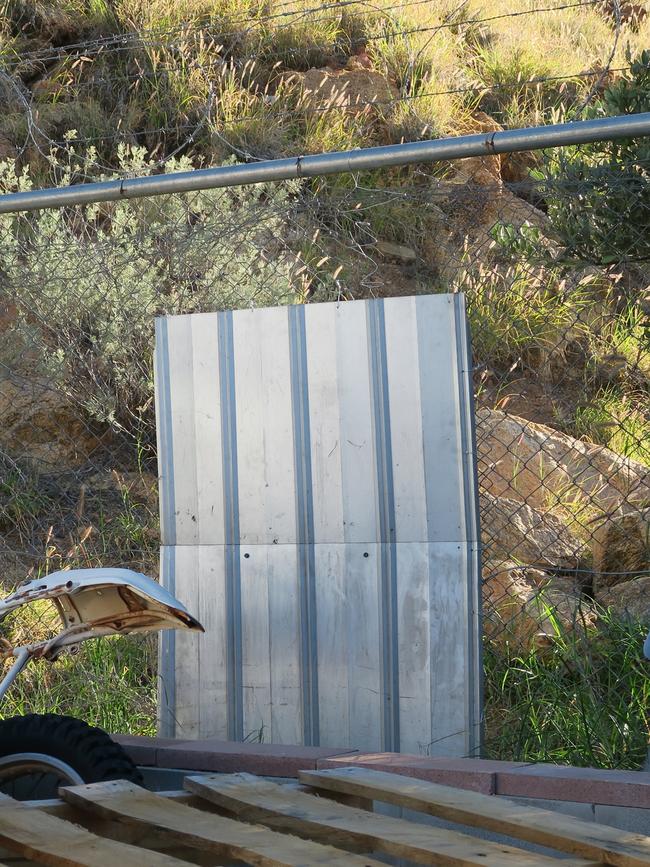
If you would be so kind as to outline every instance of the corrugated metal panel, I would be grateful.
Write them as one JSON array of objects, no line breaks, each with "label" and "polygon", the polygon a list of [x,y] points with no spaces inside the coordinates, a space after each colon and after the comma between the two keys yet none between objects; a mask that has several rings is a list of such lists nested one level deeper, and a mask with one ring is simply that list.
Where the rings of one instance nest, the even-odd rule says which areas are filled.
[{"label": "corrugated metal panel", "polygon": [[161,484],[162,577],[208,628],[207,636],[163,637],[161,647],[161,731],[182,736],[260,737],[267,741],[462,755],[476,751],[479,736],[478,539],[468,348],[462,295],[439,295],[162,318],[157,323],[156,386]]}]

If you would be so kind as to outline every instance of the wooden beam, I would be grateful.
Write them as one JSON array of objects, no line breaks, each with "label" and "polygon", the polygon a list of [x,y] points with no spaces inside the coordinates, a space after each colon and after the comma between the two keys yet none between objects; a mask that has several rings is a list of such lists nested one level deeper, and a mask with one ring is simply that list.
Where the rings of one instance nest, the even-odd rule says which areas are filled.
[{"label": "wooden beam", "polygon": [[265,867],[302,867],[309,865],[327,864],[336,867],[381,867],[380,863],[368,858],[357,858],[330,846],[306,841],[179,804],[125,781],[114,781],[60,789],[65,802],[96,816],[138,826],[146,833],[154,831],[170,842],[212,852],[224,857],[242,860],[249,864]]},{"label": "wooden beam", "polygon": [[643,867],[650,864],[650,838],[609,827],[583,821],[573,817],[531,806],[523,806],[507,800],[393,774],[355,767],[332,770],[299,772],[301,783],[332,793],[369,798],[425,813],[450,821],[488,830],[569,853],[593,859],[619,867]]},{"label": "wooden beam", "polygon": [[[548,867],[558,862],[553,858],[531,853],[519,848],[489,842],[451,830],[436,828],[359,810],[273,783],[244,775],[206,775],[185,778],[184,784],[188,790],[236,814],[245,821],[258,822],[276,830],[314,839],[327,840],[337,846],[377,851],[423,864],[449,865],[473,867]],[[570,867],[583,867],[594,862],[568,858],[563,863]]]},{"label": "wooden beam", "polygon": [[29,808],[7,796],[0,794],[0,843],[9,850],[27,858],[52,867],[142,867],[145,862],[148,867],[180,867],[185,863],[175,858],[97,836],[69,822]]}]

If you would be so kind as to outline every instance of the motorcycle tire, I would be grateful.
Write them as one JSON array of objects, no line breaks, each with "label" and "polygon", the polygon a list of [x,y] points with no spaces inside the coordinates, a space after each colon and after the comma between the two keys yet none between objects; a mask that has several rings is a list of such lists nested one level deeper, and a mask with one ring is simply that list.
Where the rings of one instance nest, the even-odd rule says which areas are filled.
[{"label": "motorcycle tire", "polygon": [[31,714],[0,721],[0,792],[21,800],[38,800],[56,797],[59,786],[74,785],[120,779],[142,785],[142,776],[123,748],[102,730],[73,717],[54,714]]}]

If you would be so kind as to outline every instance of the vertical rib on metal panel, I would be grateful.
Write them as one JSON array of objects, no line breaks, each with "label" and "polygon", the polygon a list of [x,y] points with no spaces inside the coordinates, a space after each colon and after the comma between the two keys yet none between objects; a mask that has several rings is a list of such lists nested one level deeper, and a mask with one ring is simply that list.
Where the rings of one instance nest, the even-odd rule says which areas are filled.
[{"label": "vertical rib on metal panel", "polygon": [[242,653],[241,585],[237,447],[233,332],[232,311],[218,313],[218,324],[221,423],[223,451],[223,482],[225,537],[225,594],[227,641],[227,676],[228,738],[237,741],[243,740]]},{"label": "vertical rib on metal panel", "polygon": [[[176,635],[173,629],[161,630],[159,643],[160,649],[159,693],[159,734],[163,737],[174,737],[176,733],[176,720],[175,716],[176,700],[176,679],[175,665]],[[163,586],[175,596],[175,546],[165,546],[162,550],[161,574]]]},{"label": "vertical rib on metal panel", "polygon": [[398,751],[400,742],[399,725],[399,686],[396,555],[395,516],[395,504],[391,444],[391,436],[386,347],[385,315],[383,300],[367,301],[367,315],[369,339],[373,426],[375,445],[380,552],[380,650],[382,705],[382,749],[386,751]]},{"label": "vertical rib on metal panel", "polygon": [[304,306],[291,306],[289,310],[289,332],[291,371],[291,382],[296,490],[296,512],[300,605],[300,655],[303,714],[303,735],[305,745],[318,745],[320,741],[319,732],[317,632],[316,609],[313,494],[311,458],[311,444],[305,316]]},{"label": "vertical rib on metal panel", "polygon": [[170,378],[168,326],[167,318],[157,318],[156,323],[156,358],[158,389],[158,402],[159,452],[162,462],[159,472],[161,477],[161,531],[163,544],[173,546],[176,542],[176,530],[172,415],[171,383]]},{"label": "vertical rib on metal panel", "polygon": [[[156,366],[158,393],[158,435],[159,473],[161,481],[160,508],[162,542],[166,546],[174,545],[176,540],[173,440],[171,408],[171,388],[169,358],[168,321],[159,317],[156,321]],[[175,733],[175,634],[173,630],[163,630],[160,636],[159,729],[161,736],[172,737]],[[171,593],[175,593],[174,558],[169,547],[164,547],[163,552],[164,561],[161,570],[163,584]]]},{"label": "vertical rib on metal panel", "polygon": [[464,295],[456,293],[453,297],[456,327],[457,372],[459,389],[459,411],[460,417],[465,521],[467,545],[467,576],[468,700],[467,714],[468,722],[468,756],[480,755],[482,743],[482,716],[483,682],[481,630],[481,562],[477,462],[473,447],[476,440],[474,399],[472,383],[472,362],[471,337],[467,320]]}]

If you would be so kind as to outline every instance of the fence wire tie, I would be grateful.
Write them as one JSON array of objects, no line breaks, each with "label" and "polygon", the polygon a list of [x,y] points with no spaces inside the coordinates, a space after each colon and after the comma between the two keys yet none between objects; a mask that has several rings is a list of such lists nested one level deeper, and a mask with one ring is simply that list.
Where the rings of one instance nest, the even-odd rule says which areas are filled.
[{"label": "fence wire tie", "polygon": [[485,147],[489,154],[493,155],[497,154],[494,144],[494,138],[496,134],[496,131],[493,131],[487,135],[485,141]]},{"label": "fence wire tie", "polygon": [[296,162],[296,174],[297,178],[301,178],[302,176],[302,160],[304,159],[304,155],[301,155],[297,157]]}]

